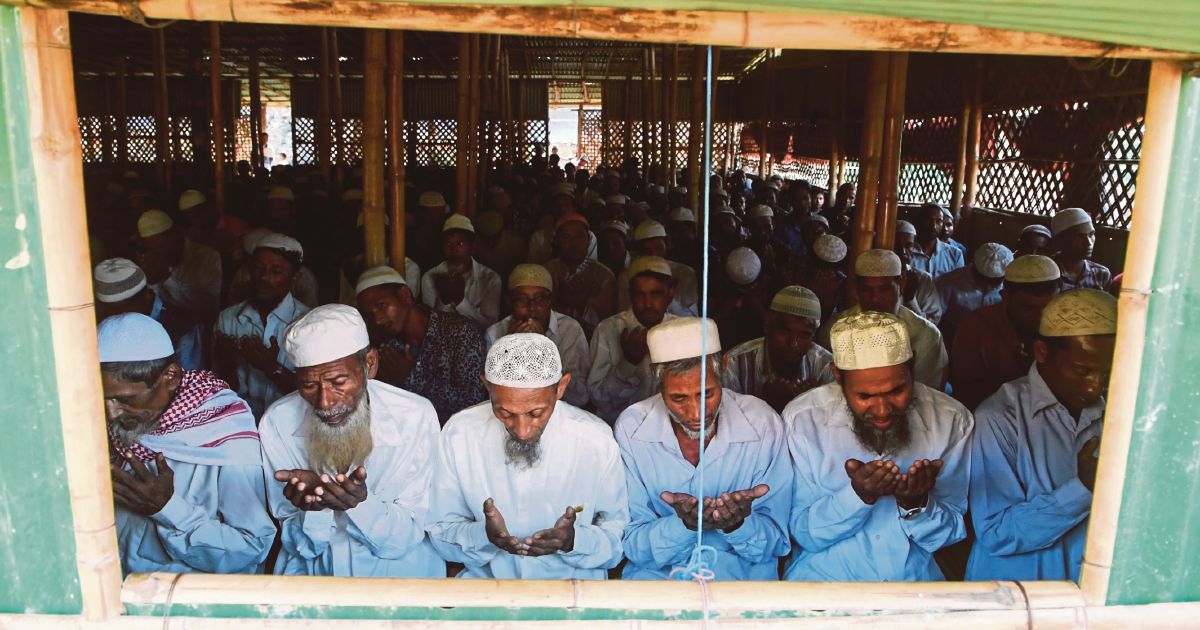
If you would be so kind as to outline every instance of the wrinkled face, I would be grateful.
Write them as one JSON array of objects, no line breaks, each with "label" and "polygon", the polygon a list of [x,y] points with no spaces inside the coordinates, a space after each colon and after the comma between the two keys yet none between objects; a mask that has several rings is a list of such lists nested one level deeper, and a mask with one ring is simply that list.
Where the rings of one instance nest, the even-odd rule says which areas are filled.
[{"label": "wrinkled face", "polygon": [[1077,260],[1091,258],[1096,240],[1096,233],[1091,224],[1081,224],[1073,227],[1059,234],[1055,240],[1063,257],[1069,260]]},{"label": "wrinkled face", "polygon": [[565,392],[570,376],[565,374],[558,386],[530,389],[510,387],[488,384],[490,399],[494,415],[504,426],[509,435],[516,441],[527,444],[538,443],[553,413],[557,403]]},{"label": "wrinkled face", "polygon": [[251,280],[252,288],[255,298],[264,302],[281,300],[292,290],[298,276],[298,272],[289,260],[275,251],[265,248],[257,248],[254,253],[250,263]]},{"label": "wrinkled face", "polygon": [[874,311],[894,314],[899,307],[901,294],[901,285],[899,277],[856,277],[856,283],[857,293],[860,307],[864,311]]},{"label": "wrinkled face", "polygon": [[442,252],[447,262],[452,264],[465,265],[470,262],[472,256],[474,239],[472,234],[464,230],[450,230],[443,233]]},{"label": "wrinkled face", "polygon": [[1039,339],[1033,343],[1034,356],[1038,366],[1038,371],[1060,403],[1074,413],[1098,403],[1107,391],[1115,345],[1115,335],[1089,335],[1074,337],[1063,337],[1051,342]]},{"label": "wrinkled face", "polygon": [[1022,234],[1018,242],[1017,251],[1018,255],[1038,254],[1043,255],[1047,254],[1049,250],[1049,239],[1043,235],[1031,232]]},{"label": "wrinkled face", "polygon": [[387,284],[368,288],[357,295],[356,302],[357,308],[367,324],[372,339],[379,340],[394,337],[402,332],[413,305],[412,293],[405,285]]},{"label": "wrinkled face", "polygon": [[654,256],[666,258],[668,253],[668,245],[666,239],[660,237],[641,240],[635,243],[635,247],[639,256]]},{"label": "wrinkled face", "polygon": [[786,365],[798,365],[811,347],[813,339],[818,326],[814,320],[797,316],[773,312],[768,319],[765,337],[770,357],[774,360]]},{"label": "wrinkled face", "polygon": [[916,223],[916,227],[918,232],[918,238],[920,242],[926,243],[940,234],[943,228],[943,215],[940,208],[928,207],[920,210],[920,214]]},{"label": "wrinkled face", "polygon": [[152,429],[175,396],[182,378],[182,371],[177,364],[170,364],[155,382],[149,385],[141,381],[132,382],[121,380],[111,373],[101,371],[106,417],[109,423],[115,423],[121,429],[127,432]]},{"label": "wrinkled face", "polygon": [[357,408],[366,392],[367,381],[375,376],[377,368],[377,355],[375,350],[371,349],[364,360],[360,360],[356,354],[320,365],[300,368],[296,370],[297,389],[302,398],[310,404],[321,421],[330,426],[340,426]]},{"label": "wrinkled face", "polygon": [[1045,307],[1058,291],[1048,292],[1041,294],[1025,291],[1016,291],[1006,287],[1003,291],[1002,297],[1006,306],[1006,311],[1010,321],[1019,334],[1026,338],[1030,338],[1036,335],[1039,326],[1042,313]]},{"label": "wrinkled face", "polygon": [[573,221],[565,224],[556,231],[555,242],[561,258],[568,263],[578,264],[586,257],[590,239],[587,227],[579,222]]},{"label": "wrinkled face", "polygon": [[722,394],[719,372],[711,369],[707,371],[703,397],[701,395],[701,370],[698,364],[692,371],[678,375],[664,373],[660,386],[660,392],[667,409],[674,421],[678,423],[689,433],[699,432],[701,428],[701,409],[703,409],[704,424],[710,431],[719,411]]},{"label": "wrinkled face", "polygon": [[916,244],[916,237],[908,233],[903,234],[897,233],[895,237],[895,244],[894,251],[906,268],[911,267],[911,263]]},{"label": "wrinkled face", "polygon": [[619,264],[623,264],[628,251],[628,247],[625,237],[620,233],[614,230],[604,230],[598,236],[598,254],[602,260],[609,261]]},{"label": "wrinkled face", "polygon": [[674,296],[674,288],[665,280],[647,275],[640,275],[631,279],[629,288],[631,308],[636,318],[644,327],[648,328],[661,322]]},{"label": "wrinkled face", "polygon": [[548,326],[551,311],[552,295],[550,291],[541,287],[521,286],[510,289],[508,294],[513,321],[523,321],[532,320],[540,322],[544,328]]},{"label": "wrinkled face", "polygon": [[907,423],[906,411],[911,403],[912,393],[912,377],[908,364],[859,370],[835,371],[835,375],[842,388],[848,406],[856,419],[878,432],[888,431],[898,423]]}]

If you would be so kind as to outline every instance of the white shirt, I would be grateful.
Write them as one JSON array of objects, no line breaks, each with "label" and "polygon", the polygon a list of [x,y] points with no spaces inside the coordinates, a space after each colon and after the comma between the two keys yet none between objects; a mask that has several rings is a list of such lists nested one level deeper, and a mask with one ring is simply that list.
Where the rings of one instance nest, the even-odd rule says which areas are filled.
[{"label": "white shirt", "polygon": [[443,262],[424,274],[421,284],[421,300],[428,307],[441,311],[454,311],[470,319],[485,329],[499,320],[501,284],[499,276],[492,270],[472,259],[470,272],[467,277],[462,300],[454,305],[444,304],[438,294],[434,280],[436,276],[449,274],[447,263]]},{"label": "white shirt", "polygon": [[[937,327],[905,306],[900,306],[896,315],[906,326],[915,359],[914,368],[914,380],[940,391],[944,390],[948,375],[949,358],[940,332]],[[861,307],[857,305],[840,312],[837,316],[822,325],[818,333],[818,343],[829,348],[830,332],[833,323],[844,317],[861,312]]]},{"label": "white shirt", "polygon": [[[571,374],[571,379],[564,397],[567,402],[578,407],[586,406],[590,400],[587,384],[591,361],[589,347],[581,326],[572,318],[552,310],[546,333],[547,337],[554,342],[559,351],[564,372]],[[489,349],[499,338],[508,334],[512,319],[511,315],[486,329],[486,342]]]},{"label": "white shirt", "polygon": [[[643,327],[631,310],[627,309],[602,321],[593,335],[590,346],[591,366],[587,380],[590,396],[597,409],[597,414],[610,424],[630,405],[650,396],[655,387],[651,374],[649,354],[636,366],[625,359],[621,345],[621,332]],[[661,321],[666,322],[676,317],[668,311]]]},{"label": "white shirt", "polygon": [[[722,378],[723,386],[738,393],[759,396],[765,385],[774,378],[774,371],[769,358],[765,338],[759,338],[739,344],[726,354],[727,366]],[[799,380],[816,379],[820,385],[835,381],[832,372],[833,358],[832,353],[813,342],[802,359]]]},{"label": "white shirt", "polygon": [[[668,309],[670,313],[681,317],[698,316],[698,282],[696,272],[689,266],[672,260],[668,260],[676,286],[674,297]],[[630,279],[627,267],[618,277],[617,283],[618,309],[625,310],[630,308],[629,285]]]},{"label": "white shirt", "polygon": [[[275,361],[290,371],[295,368],[287,360],[284,348],[284,333],[290,324],[310,310],[289,293],[267,317],[265,327],[259,312],[247,302],[236,304],[222,311],[215,326],[217,332],[232,337],[253,337],[269,347],[273,336],[280,348]],[[261,418],[269,406],[284,394],[267,374],[251,366],[239,357],[237,364],[237,382],[235,392],[249,403],[256,418]]]},{"label": "white shirt", "polygon": [[[439,459],[429,531],[436,548],[448,560],[465,564],[464,577],[507,579],[606,579],[608,569],[617,566],[623,557],[622,532],[629,519],[625,480],[619,451],[608,426],[593,415],[559,401],[541,437],[541,461],[525,471],[507,464],[504,449],[506,427],[494,416],[490,402],[480,403],[453,416],[446,424],[439,443]],[[583,509],[576,516],[573,551],[536,557],[515,556],[497,549],[487,538],[482,504],[491,497],[511,535],[522,538],[552,527],[569,506]]]},{"label": "white shirt", "polygon": [[931,275],[919,269],[912,269],[912,274],[908,280],[916,282],[916,289],[912,299],[905,302],[903,305],[936,325],[940,322],[943,314],[943,302],[939,296],[937,287]]},{"label": "white shirt", "polygon": [[282,547],[274,569],[275,574],[368,577],[445,577],[445,566],[424,533],[437,454],[438,419],[435,410],[425,398],[374,380],[367,383],[371,406],[371,431],[374,447],[366,462],[368,499],[348,511],[299,511],[283,494],[283,483],[273,480],[274,471],[285,469],[310,469],[306,441],[310,428],[304,421],[308,404],[296,391],[281,399],[264,414],[260,426],[270,509],[282,528]]},{"label": "white shirt", "polygon": [[220,255],[214,248],[185,239],[183,255],[179,265],[171,268],[169,277],[152,288],[170,306],[181,309],[197,319],[206,322],[210,322],[219,310],[222,278],[222,265]]},{"label": "white shirt", "polygon": [[[971,456],[970,444],[974,421],[969,411],[951,397],[914,382],[909,417],[911,442],[897,453],[880,455],[863,445],[853,431],[854,421],[840,385],[833,383],[805,393],[788,405],[783,412],[794,469],[793,496],[789,530],[797,544],[784,578],[795,581],[923,581],[944,579],[933,557],[934,552],[964,538]],[[916,459],[940,459],[944,462],[924,508],[905,519],[893,496],[880,497],[872,506],[864,503],[852,487],[844,463],[853,458],[865,463],[878,459],[890,459],[905,472]]]}]

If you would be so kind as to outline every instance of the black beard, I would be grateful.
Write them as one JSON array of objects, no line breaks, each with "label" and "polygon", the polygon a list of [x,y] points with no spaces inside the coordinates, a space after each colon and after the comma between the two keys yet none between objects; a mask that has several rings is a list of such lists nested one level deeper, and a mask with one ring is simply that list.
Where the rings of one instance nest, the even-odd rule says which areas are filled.
[{"label": "black beard", "polygon": [[894,421],[888,429],[881,431],[875,428],[868,417],[860,417],[847,407],[853,419],[853,431],[860,443],[867,448],[878,454],[894,454],[907,447],[911,440],[910,427],[908,416],[911,406],[907,409],[896,414]]}]

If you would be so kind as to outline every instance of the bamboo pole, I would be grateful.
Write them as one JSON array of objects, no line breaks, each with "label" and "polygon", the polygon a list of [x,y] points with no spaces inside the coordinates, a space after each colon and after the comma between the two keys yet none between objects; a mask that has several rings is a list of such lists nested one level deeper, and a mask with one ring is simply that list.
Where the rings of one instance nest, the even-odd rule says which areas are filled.
[{"label": "bamboo pole", "polygon": [[316,132],[316,149],[318,166],[327,187],[330,180],[331,144],[331,136],[330,77],[331,71],[328,28],[322,27],[320,31],[320,42],[319,46],[320,58],[319,78],[317,85],[317,114],[315,122]]},{"label": "bamboo pole", "polygon": [[511,167],[516,162],[514,154],[514,137],[511,86],[510,61],[509,53],[505,51],[503,55],[501,70],[502,77],[501,82],[501,108],[503,152],[503,161]]},{"label": "bamboo pole", "polygon": [[661,104],[659,98],[659,86],[657,60],[657,47],[651,46],[649,50],[649,84],[650,88],[649,109],[650,116],[649,120],[651,125],[650,136],[652,162],[656,165],[653,181],[659,184],[665,184],[665,178],[663,172],[662,148],[663,136],[661,126]]},{"label": "bamboo pole", "polygon": [[639,114],[641,122],[641,149],[643,173],[643,178],[646,184],[653,182],[650,166],[651,162],[650,153],[651,149],[650,134],[650,106],[651,98],[650,47],[643,48],[641,91],[642,95],[639,105]]},{"label": "bamboo pole", "polygon": [[883,147],[884,113],[887,95],[889,61],[886,53],[877,52],[870,55],[868,64],[859,175],[856,196],[856,204],[852,236],[852,257],[850,262],[851,278],[853,278],[853,262],[859,254],[871,248],[874,241],[881,156]]},{"label": "bamboo pole", "polygon": [[405,163],[406,149],[404,135],[404,31],[392,30],[387,32],[387,64],[388,74],[387,89],[388,157],[390,161],[388,195],[389,225],[389,253],[392,264],[398,269],[403,267],[405,256],[405,217],[406,213],[405,184],[406,167]]},{"label": "bamboo pole", "polygon": [[633,155],[633,128],[634,120],[632,114],[632,96],[633,84],[632,71],[629,71],[626,75],[623,85],[622,98],[623,102],[622,131],[622,148],[619,153],[619,157],[621,162]]},{"label": "bamboo pole", "polygon": [[664,148],[665,152],[664,161],[670,187],[678,183],[677,171],[679,166],[677,162],[677,140],[676,135],[678,92],[679,60],[679,45],[675,44],[670,46],[670,52],[665,59],[663,79],[665,91],[663,109]]},{"label": "bamboo pole", "polygon": [[689,133],[688,156],[688,204],[697,217],[703,216],[708,200],[701,198],[702,155],[704,150],[704,107],[711,104],[706,102],[704,77],[706,73],[707,56],[705,47],[695,46],[692,51],[691,86],[691,111]]},{"label": "bamboo pole", "polygon": [[225,208],[225,166],[226,160],[225,147],[225,121],[221,81],[221,58],[220,25],[217,21],[209,24],[210,93],[212,116],[213,173],[216,198],[215,202],[218,213],[223,213]]},{"label": "bamboo pole", "polygon": [[874,247],[893,250],[898,209],[898,187],[901,162],[908,61],[908,53],[904,52],[887,53],[889,66],[885,107],[878,213],[874,241]]},{"label": "bamboo pole", "polygon": [[480,59],[481,55],[480,44],[480,36],[476,34],[471,36],[470,43],[470,63],[469,86],[470,90],[469,109],[470,118],[468,128],[469,139],[468,172],[468,195],[467,216],[472,217],[477,215],[480,173],[479,165],[480,159],[479,123],[480,119]]},{"label": "bamboo pole", "polygon": [[20,11],[29,124],[37,192],[37,211],[44,254],[35,263],[44,267],[59,411],[62,423],[65,468],[71,498],[75,553],[83,618],[99,622],[121,614],[121,578],[110,473],[107,460],[108,444],[104,421],[103,396],[96,367],[99,363],[92,291],[81,152],[67,11],[26,8]]},{"label": "bamboo pole", "polygon": [[[581,102],[577,107],[577,132],[578,144],[577,153],[582,155],[584,142],[584,112],[583,105]],[[602,111],[601,126],[601,147],[599,160],[603,163],[604,147],[607,143],[607,130],[605,127],[605,122]]]},{"label": "bamboo pole", "polygon": [[[365,250],[367,266],[371,267],[386,264],[384,188],[384,121],[386,92],[384,84],[384,72],[387,56],[385,31],[378,29],[366,29],[363,33],[363,128],[362,139],[363,161],[363,203]],[[398,268],[403,268],[403,259],[392,262]]]},{"label": "bamboo pole", "polygon": [[1138,397],[1145,347],[1148,308],[1172,162],[1173,146],[1184,67],[1179,63],[1160,61],[1151,65],[1145,113],[1145,130],[1136,184],[1137,190],[1118,309],[1118,329],[1113,364],[1133,368],[1120,371],[1120,376],[1110,379],[1105,419],[1104,438],[1101,444],[1099,473],[1096,480],[1083,564],[1081,587],[1087,602],[1094,605],[1106,604],[1132,435],[1136,418]]},{"label": "bamboo pole", "polygon": [[518,125],[515,138],[516,146],[516,161],[524,161],[528,143],[526,107],[526,78],[523,74],[518,81],[518,93],[516,98],[517,104]]},{"label": "bamboo pole", "polygon": [[455,211],[466,215],[468,203],[468,178],[469,174],[468,157],[468,127],[470,118],[469,109],[469,84],[471,45],[471,35],[463,34],[458,37],[458,67],[456,103],[456,130],[457,134],[456,151],[456,186]]},{"label": "bamboo pole", "polygon": [[972,125],[973,109],[973,90],[968,90],[965,81],[963,87],[963,106],[958,120],[959,134],[950,203],[951,211],[956,220],[960,217],[963,204],[970,136],[970,129]]},{"label": "bamboo pole", "polygon": [[127,167],[129,161],[128,148],[127,84],[127,65],[124,53],[117,55],[116,64],[116,94],[115,113],[117,152],[117,163],[123,169]]},{"label": "bamboo pole", "polygon": [[981,155],[981,140],[983,109],[982,95],[983,75],[985,68],[983,58],[976,59],[971,101],[972,105],[970,122],[968,130],[968,150],[965,174],[966,181],[963,201],[960,207],[960,212],[969,216],[969,209],[976,207],[976,198],[978,190],[979,162]]},{"label": "bamboo pole", "polygon": [[345,128],[340,65],[340,53],[337,27],[328,30],[330,40],[333,122],[332,129],[334,136],[335,158],[333,167],[337,190],[344,190],[344,184],[346,153],[345,148]]},{"label": "bamboo pole", "polygon": [[769,103],[773,97],[775,57],[773,51],[768,53],[769,57],[764,70],[762,87],[760,95],[762,108],[760,116],[759,147],[759,161],[758,174],[760,178],[766,178],[768,174],[767,161],[767,139],[770,121],[769,116]]},{"label": "bamboo pole", "polygon": [[158,182],[163,198],[172,197],[171,183],[172,157],[169,144],[169,105],[167,89],[165,41],[165,27],[152,30],[152,58],[154,77],[154,97],[156,151],[158,175]]},{"label": "bamboo pole", "polygon": [[844,175],[841,169],[844,150],[844,138],[846,99],[846,63],[845,59],[839,59],[835,64],[834,69],[833,110],[830,120],[830,140],[831,148],[827,189],[827,199],[832,200],[841,184]]},{"label": "bamboo pole", "polygon": [[252,168],[259,168],[263,163],[263,152],[265,148],[260,140],[263,132],[263,115],[261,93],[261,82],[258,43],[252,43],[250,47],[249,66],[249,85],[250,107],[251,158]]}]

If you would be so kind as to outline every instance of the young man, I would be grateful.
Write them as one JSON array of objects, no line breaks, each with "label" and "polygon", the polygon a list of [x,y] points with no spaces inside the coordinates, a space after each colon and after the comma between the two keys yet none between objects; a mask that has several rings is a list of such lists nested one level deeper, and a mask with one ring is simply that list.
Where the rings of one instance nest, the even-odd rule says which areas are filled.
[{"label": "young man", "polygon": [[554,243],[559,255],[544,264],[555,285],[555,306],[557,310],[573,318],[589,331],[614,312],[616,300],[615,276],[609,268],[597,260],[588,256],[589,223],[585,217],[573,212],[562,214],[556,222]]},{"label": "young man", "polygon": [[986,243],[975,251],[972,265],[954,270],[938,278],[936,282],[940,301],[945,310],[939,325],[948,346],[953,341],[957,325],[967,314],[1000,301],[1005,270],[1014,258],[1012,252],[1002,245],[995,243]]},{"label": "young man", "polygon": [[1056,213],[1052,219],[1052,238],[1050,244],[1051,249],[1056,252],[1054,259],[1059,265],[1061,272],[1062,287],[1064,291],[1076,288],[1088,288],[1106,291],[1110,290],[1112,279],[1111,271],[1105,266],[1090,260],[1095,245],[1096,233],[1091,217],[1081,208],[1069,208]]},{"label": "young man", "polygon": [[935,280],[946,273],[965,266],[965,260],[962,252],[942,241],[940,235],[944,225],[944,216],[941,206],[932,203],[923,205],[918,211],[916,227],[917,231],[916,247],[913,251],[913,267],[930,274]]},{"label": "young man", "polygon": [[[633,247],[635,256],[650,256],[664,258],[670,266],[676,289],[670,307],[670,312],[677,316],[694,316],[698,311],[698,278],[695,270],[682,263],[669,259],[671,245],[665,227],[657,221],[645,220],[636,227],[633,234]],[[629,280],[632,276],[628,269],[617,278],[618,308],[622,310],[629,308]]]},{"label": "young man", "polygon": [[471,320],[482,330],[499,320],[501,281],[495,272],[474,260],[472,255],[475,236],[475,229],[470,219],[460,214],[454,214],[447,218],[443,227],[442,240],[443,262],[426,272],[422,278],[421,299],[426,306],[436,311],[458,313]]},{"label": "young man", "polygon": [[903,266],[904,284],[903,305],[936,325],[941,321],[944,311],[942,302],[932,276],[926,272],[915,268],[912,263],[915,249],[917,232],[915,226],[908,221],[900,220],[897,224],[894,251],[900,259]]}]

